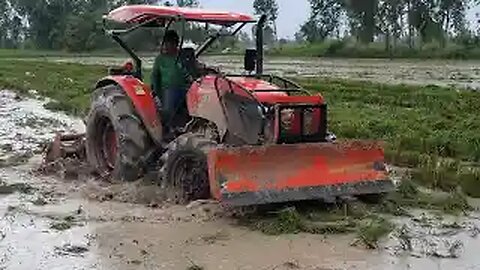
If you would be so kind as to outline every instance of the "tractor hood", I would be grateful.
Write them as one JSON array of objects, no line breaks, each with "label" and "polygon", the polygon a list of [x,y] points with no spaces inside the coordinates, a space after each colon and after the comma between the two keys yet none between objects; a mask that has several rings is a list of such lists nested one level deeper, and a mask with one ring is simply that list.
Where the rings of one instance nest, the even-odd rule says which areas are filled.
[{"label": "tractor hood", "polygon": [[304,96],[301,95],[297,96],[291,96],[281,88],[276,85],[260,79],[253,77],[245,77],[231,76],[226,78],[231,81],[240,86],[246,90],[252,92],[259,101],[263,103],[272,103],[270,104],[279,103],[302,104],[323,104],[324,102],[322,95]]},{"label": "tractor hood", "polygon": [[259,90],[275,90],[280,89],[279,87],[263,80],[252,77],[226,77],[230,80],[248,90],[253,92]]}]

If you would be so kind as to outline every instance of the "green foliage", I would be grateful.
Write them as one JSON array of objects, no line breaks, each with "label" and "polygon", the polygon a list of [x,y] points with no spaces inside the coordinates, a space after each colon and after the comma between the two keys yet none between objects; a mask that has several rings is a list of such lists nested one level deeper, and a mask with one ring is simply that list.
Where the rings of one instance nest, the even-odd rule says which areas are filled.
[{"label": "green foliage", "polygon": [[[311,43],[319,42],[340,35],[340,24],[346,20],[350,36],[358,42],[349,46],[341,41],[334,43],[344,45],[325,53],[314,49],[325,45],[302,46],[298,49],[286,48],[276,49],[284,54],[352,57],[407,57],[438,58],[477,58],[480,53],[479,32],[469,30],[466,16],[469,0],[428,1],[414,0],[368,0],[363,1],[349,0],[310,0],[311,12],[308,20],[302,24],[299,32],[295,35],[298,40],[306,40]],[[46,50],[63,50],[73,52],[80,52],[112,48],[116,46],[104,36],[101,27],[101,16],[110,10],[119,6],[129,4],[157,4],[185,6],[199,6],[201,1],[193,0],[160,1],[152,0],[86,0],[80,1],[58,0],[5,0],[0,2],[0,48],[24,48]],[[276,44],[276,22],[279,10],[276,0],[255,0],[253,4],[256,14],[268,14],[269,22],[265,29],[265,42],[269,45]],[[127,41],[135,50],[146,51],[156,51],[162,31],[149,29],[141,29],[126,37]],[[188,38],[197,44],[205,39],[208,31],[192,24],[186,30]],[[427,49],[429,43],[440,44],[440,48],[433,51]],[[448,48],[449,42],[454,42],[461,46]],[[374,40],[383,46],[369,46]],[[233,47],[227,44],[221,44],[220,48]],[[418,36],[422,42],[415,42]]]},{"label": "green foliage", "polygon": [[356,58],[414,58],[437,59],[480,59],[480,41],[471,36],[465,36],[460,42],[454,43],[448,43],[443,46],[437,42],[428,43],[421,46],[411,48],[404,44],[398,44],[389,50],[385,50],[385,44],[376,42],[365,45],[351,40],[325,40],[324,42],[285,44],[271,49],[268,53],[275,56],[308,57],[333,57]]},{"label": "green foliage", "polygon": [[366,44],[373,42],[375,34],[376,24],[377,26],[375,17],[378,11],[378,6],[379,0],[366,0],[362,1],[350,0],[345,0],[344,2],[346,7],[352,34],[358,38],[361,42]]},{"label": "green foliage", "polygon": [[107,68],[102,66],[84,66],[76,64],[71,64],[49,63],[37,61],[11,60],[0,58],[0,87],[4,89],[7,88],[17,90],[27,94],[29,90],[33,89],[37,90],[40,95],[52,98],[56,101],[48,105],[57,109],[61,109],[69,113],[79,115],[83,115],[88,110],[90,98],[90,94],[96,82],[107,73]]},{"label": "green foliage", "polygon": [[455,191],[459,183],[458,182],[458,175],[460,163],[458,161],[446,159],[439,159],[435,156],[427,156],[421,164],[419,169],[415,171],[412,176],[414,180],[419,182],[428,187],[448,191]]},{"label": "green foliage", "polygon": [[458,190],[453,191],[445,194],[443,193],[437,193],[426,191],[420,188],[418,184],[409,179],[403,179],[396,192],[389,194],[383,204],[379,206],[379,212],[390,213],[396,215],[404,215],[407,213],[406,208],[417,208],[440,211],[452,214],[461,214],[474,209],[470,205],[465,194]]},{"label": "green foliage", "polygon": [[278,5],[276,1],[277,0],[254,0],[253,5],[254,10],[256,15],[263,15],[263,14],[267,15],[267,19],[273,23],[277,20],[278,16]]},{"label": "green foliage", "polygon": [[446,198],[444,203],[443,206],[443,211],[447,213],[453,214],[464,213],[473,209],[468,202],[468,200],[464,193],[457,191],[450,193],[448,197]]},{"label": "green foliage", "polygon": [[177,0],[177,5],[180,7],[197,7],[199,4],[198,0]]},{"label": "green foliage", "polygon": [[464,193],[472,197],[480,198],[480,173],[479,169],[468,164],[462,164],[459,160],[445,159],[441,159],[434,155],[432,156],[425,156],[420,164],[419,168],[413,171],[412,176],[414,180],[430,188],[444,190],[442,191],[452,192],[456,190],[460,187]]},{"label": "green foliage", "polygon": [[464,168],[460,173],[459,178],[461,179],[460,184],[462,188],[466,195],[476,198],[480,198],[480,170],[477,168]]},{"label": "green foliage", "polygon": [[266,234],[273,235],[286,234],[297,233],[301,232],[304,222],[303,217],[299,214],[295,208],[287,208],[282,210],[281,210],[270,219],[263,219],[255,221],[252,225],[257,229],[261,231]]},{"label": "green foliage", "polygon": [[368,248],[376,248],[379,240],[390,232],[395,226],[382,217],[373,213],[378,212],[376,208],[355,202],[351,202],[337,205],[329,205],[314,203],[300,203],[295,207],[290,207],[274,211],[267,212],[259,211],[239,218],[239,223],[252,229],[260,231],[268,235],[293,234],[299,233],[322,234],[332,234],[357,233],[360,241],[364,242]]},{"label": "green foliage", "polygon": [[337,0],[310,0],[311,12],[309,20],[302,25],[300,31],[303,36],[308,42],[322,41],[333,34],[338,29],[340,21],[340,17],[342,9],[341,3]]},{"label": "green foliage", "polygon": [[390,222],[384,218],[379,217],[375,216],[365,220],[359,226],[357,234],[357,238],[369,249],[374,249],[378,248],[378,241],[382,238],[390,233],[394,229],[394,225]]},{"label": "green foliage", "polygon": [[[382,54],[390,54],[392,49],[396,50],[399,43],[406,42],[409,48],[413,48],[415,38],[420,36],[422,44],[434,42],[440,43],[442,48],[447,44],[449,34],[454,39],[458,37],[477,34],[468,31],[466,13],[470,0],[425,1],[419,0],[366,0],[362,1],[350,0],[311,0],[311,17],[304,23],[296,37],[302,37],[309,42],[318,42],[333,36],[344,13],[347,18],[348,30],[358,43],[367,45],[373,42],[376,38],[384,42]],[[476,42],[477,48],[480,43]],[[374,53],[369,56],[375,57]]]}]

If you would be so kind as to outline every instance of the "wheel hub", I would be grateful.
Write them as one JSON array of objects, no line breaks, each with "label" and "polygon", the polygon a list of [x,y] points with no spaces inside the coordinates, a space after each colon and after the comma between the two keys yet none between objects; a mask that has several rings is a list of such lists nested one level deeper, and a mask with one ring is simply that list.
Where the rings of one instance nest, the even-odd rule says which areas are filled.
[{"label": "wheel hub", "polygon": [[116,160],[117,150],[117,142],[116,133],[114,129],[113,125],[110,121],[106,119],[102,129],[103,135],[101,141],[101,152],[103,155],[103,159],[110,170],[114,168]]}]

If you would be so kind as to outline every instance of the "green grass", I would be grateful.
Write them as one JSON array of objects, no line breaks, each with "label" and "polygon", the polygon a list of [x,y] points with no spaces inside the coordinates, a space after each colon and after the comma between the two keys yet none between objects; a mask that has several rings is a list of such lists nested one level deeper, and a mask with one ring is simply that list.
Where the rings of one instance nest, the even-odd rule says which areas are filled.
[{"label": "green grass", "polygon": [[472,209],[472,207],[468,202],[466,195],[462,192],[458,190],[452,191],[448,193],[444,193],[430,192],[419,188],[418,184],[408,179],[404,179],[401,183],[396,192],[389,194],[382,204],[375,206],[378,212],[387,213],[400,216],[405,215],[409,215],[407,209],[412,208],[416,208],[437,211],[450,214],[457,215],[466,213]]},{"label": "green grass", "polygon": [[72,227],[72,223],[68,221],[57,221],[59,222],[55,222],[51,224],[50,223],[50,228],[59,231],[63,231],[68,230]]},{"label": "green grass", "polygon": [[394,163],[401,165],[417,166],[424,156],[434,155],[468,161],[476,162],[480,161],[480,129],[480,121],[478,121],[478,104],[480,104],[480,93],[432,86],[385,85],[376,83],[347,81],[323,79],[305,79],[301,82],[309,89],[322,93],[326,99],[329,107],[329,121],[330,129],[340,138],[378,139],[386,141],[387,158]]},{"label": "green grass", "polygon": [[378,241],[394,229],[395,226],[380,215],[376,207],[370,206],[357,202],[352,202],[338,205],[304,204],[299,204],[295,207],[284,208],[276,211],[265,212],[261,211],[246,216],[240,217],[239,224],[268,235],[293,234],[301,233],[320,234],[322,235],[351,233],[357,235],[358,241],[368,248],[377,248]]},{"label": "green grass", "polygon": [[56,102],[49,104],[50,108],[58,109],[76,115],[83,115],[88,108],[90,99],[90,94],[96,82],[103,76],[107,75],[107,71],[106,67],[100,66],[84,66],[76,64],[52,63],[37,61],[11,60],[0,58],[0,87],[6,89],[10,89],[18,91],[23,94],[27,94],[29,90],[33,89],[37,91],[40,95],[54,99]]},{"label": "green grass", "polygon": [[60,56],[64,55],[64,53],[56,51],[49,51],[29,50],[8,49],[0,49],[0,58],[7,58],[9,59],[14,58],[18,59],[23,58],[39,57],[56,56]]},{"label": "green grass", "polygon": [[384,237],[390,233],[395,227],[393,223],[382,217],[375,216],[373,217],[362,221],[358,228],[357,234],[357,238],[364,244],[366,248],[370,249],[374,249],[378,248],[378,242]]},{"label": "green grass", "polygon": [[251,215],[240,217],[239,223],[252,229],[260,231],[268,235],[293,234],[301,233],[322,234],[334,234],[355,232],[359,221],[366,215],[366,212],[356,213],[343,212],[342,207],[349,207],[346,203],[344,206],[310,205],[303,204],[296,207],[289,207],[274,211],[267,212],[263,211],[258,211]]},{"label": "green grass", "polygon": [[348,41],[340,41],[327,41],[322,43],[292,44],[282,45],[275,47],[268,51],[268,55],[277,56],[304,57],[326,57],[361,58],[401,58],[424,59],[480,59],[480,47],[473,45],[468,46],[451,43],[442,48],[439,44],[434,43],[422,45],[422,47],[410,48],[404,44],[399,44],[396,48],[389,51],[385,49],[385,44],[382,42],[372,43],[368,45],[360,44],[356,42]]}]

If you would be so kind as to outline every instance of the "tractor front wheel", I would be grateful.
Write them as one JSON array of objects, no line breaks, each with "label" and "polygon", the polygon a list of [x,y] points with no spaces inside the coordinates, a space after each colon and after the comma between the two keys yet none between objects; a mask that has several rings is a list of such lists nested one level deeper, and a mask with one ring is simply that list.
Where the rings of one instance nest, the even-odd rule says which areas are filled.
[{"label": "tractor front wheel", "polygon": [[201,135],[192,133],[188,133],[180,136],[171,142],[168,146],[161,158],[162,166],[160,170],[161,184],[163,188],[167,191],[167,195],[177,203],[183,204],[194,200],[210,198],[210,188],[208,175],[207,154],[208,150],[216,147],[216,142],[208,139]]},{"label": "tractor front wheel", "polygon": [[143,157],[151,145],[151,142],[141,120],[137,115],[133,106],[129,98],[119,85],[108,85],[95,91],[92,98],[91,109],[89,113],[87,122],[86,147],[87,159],[96,172],[102,176],[108,176],[115,180],[126,181],[132,181],[137,179],[142,176],[143,161]]}]

